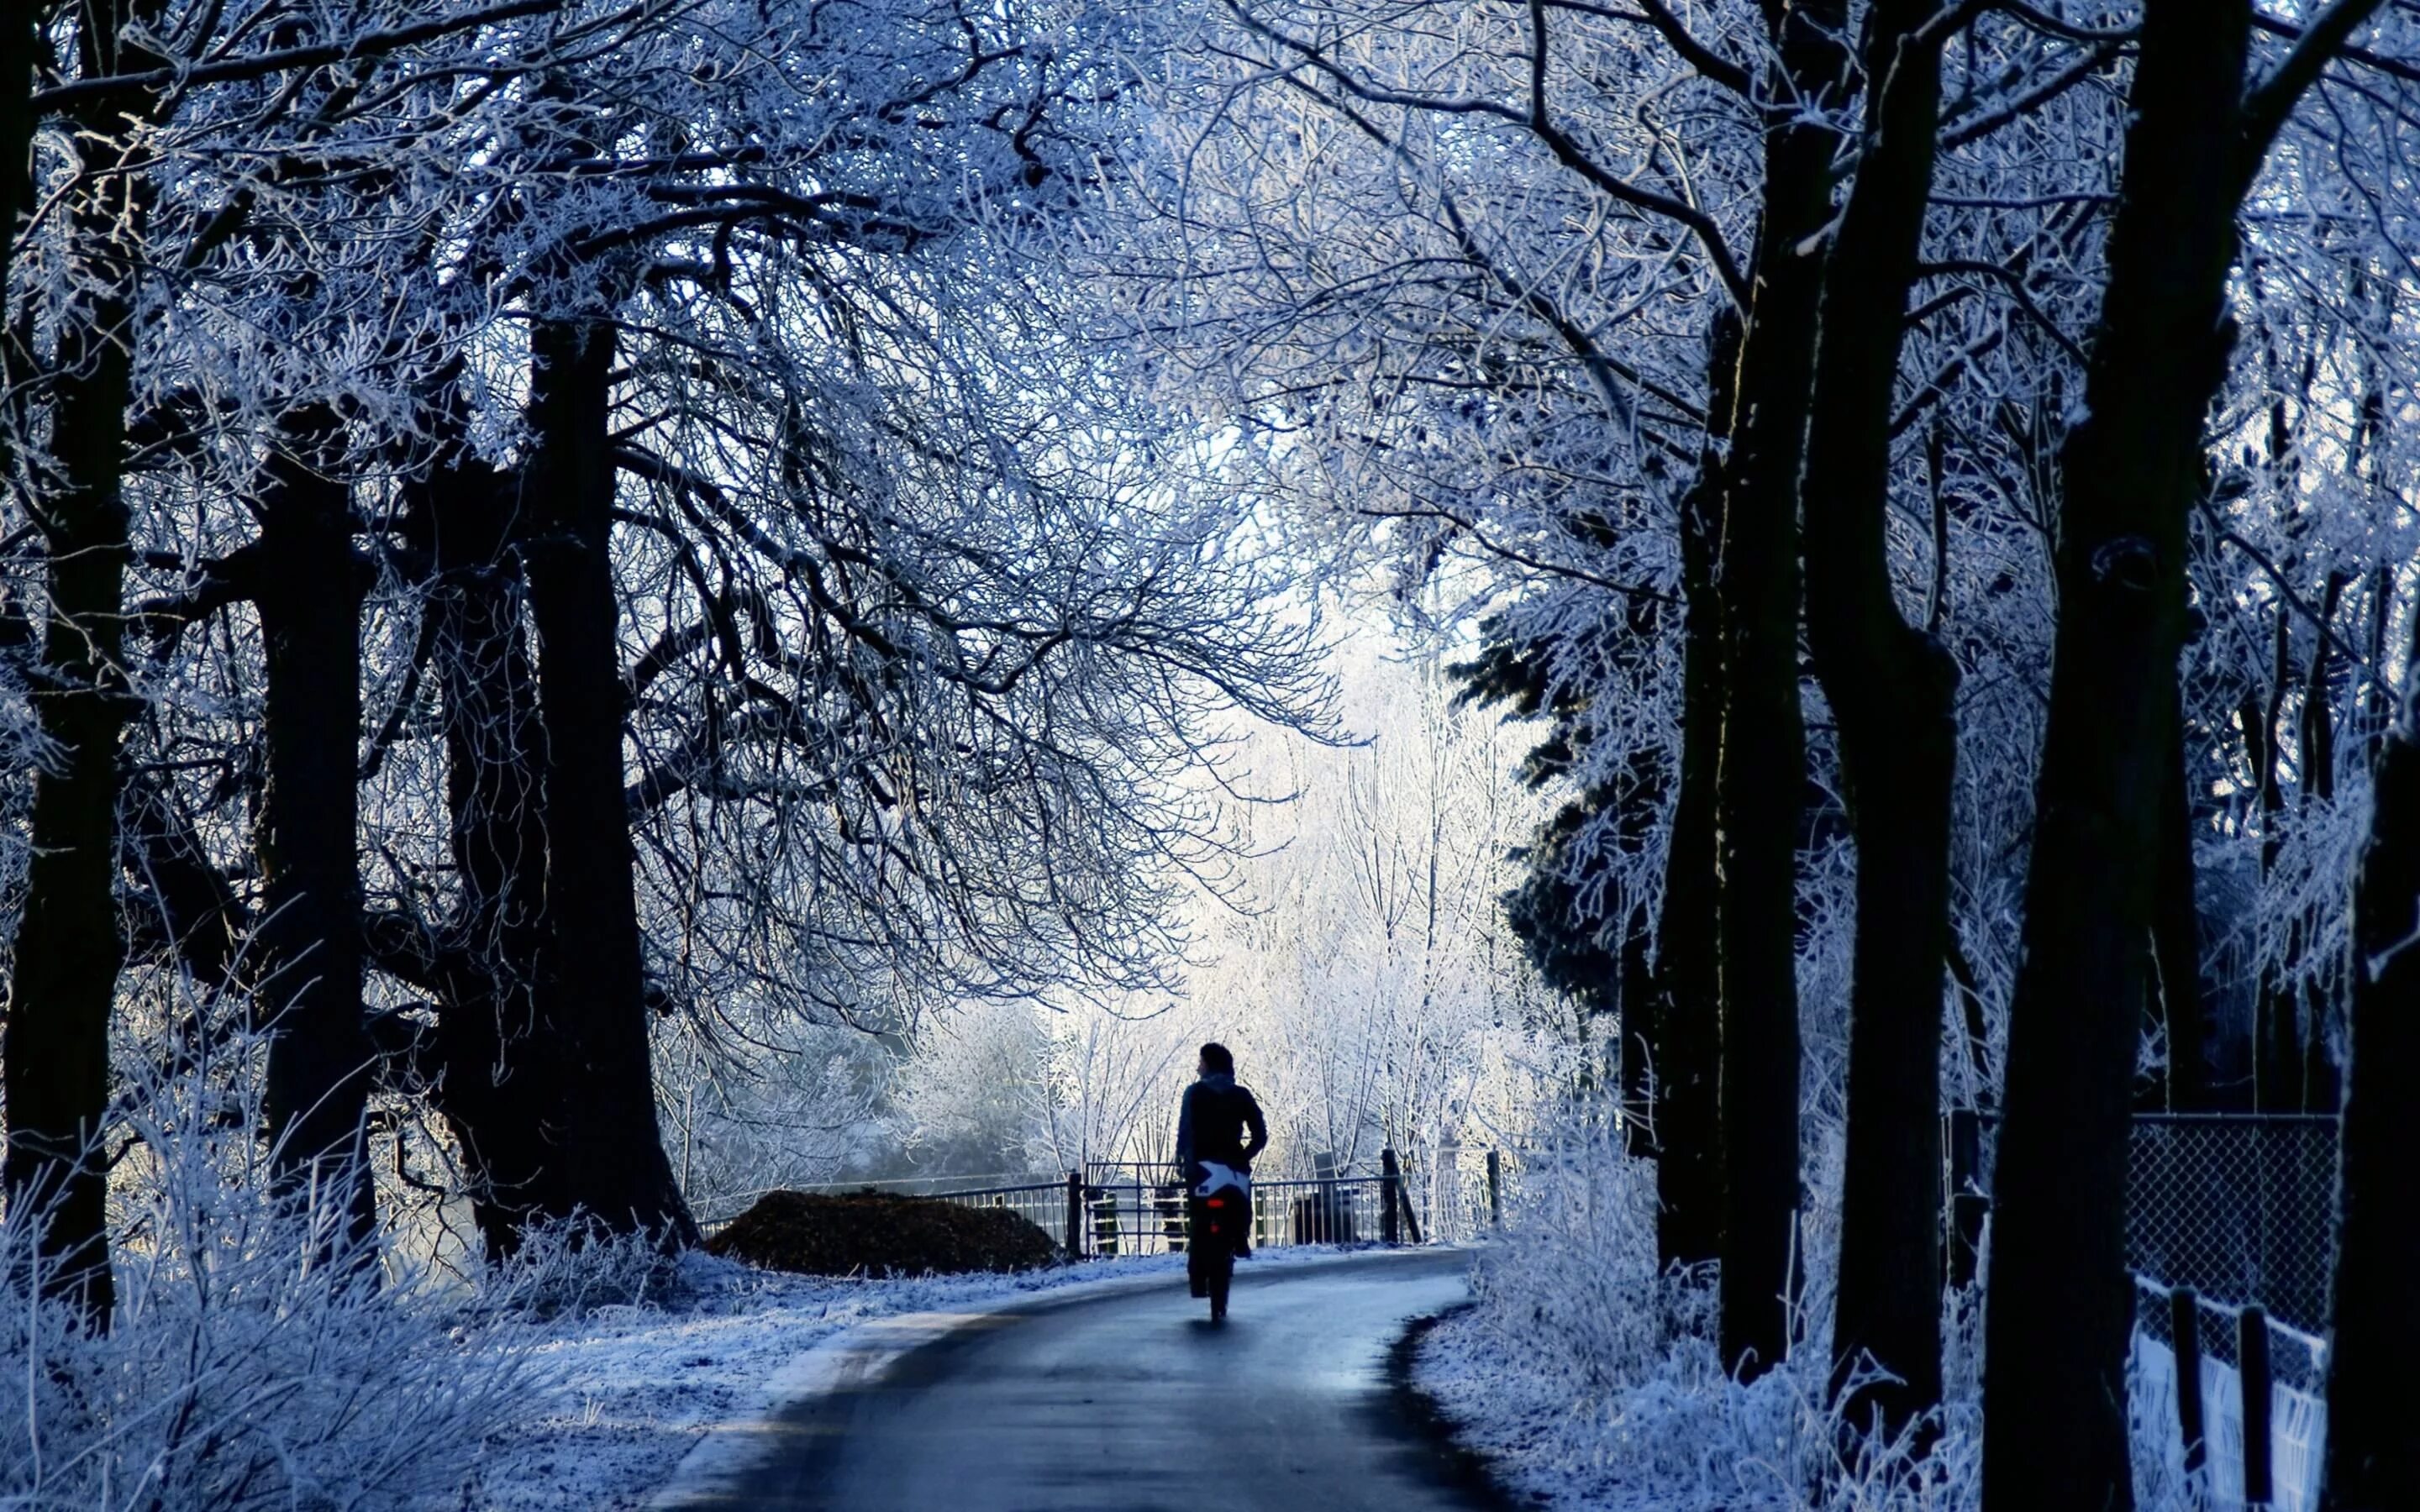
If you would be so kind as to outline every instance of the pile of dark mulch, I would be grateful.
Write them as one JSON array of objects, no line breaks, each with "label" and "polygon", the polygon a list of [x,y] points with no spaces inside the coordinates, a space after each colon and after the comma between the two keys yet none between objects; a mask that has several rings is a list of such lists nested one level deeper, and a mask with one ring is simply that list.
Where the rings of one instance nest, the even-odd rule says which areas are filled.
[{"label": "pile of dark mulch", "polygon": [[768,1194],[707,1242],[708,1252],[768,1269],[813,1274],[916,1275],[929,1273],[1007,1272],[1045,1266],[1058,1258],[1058,1246],[1041,1228],[1006,1209],[963,1207],[935,1199],[868,1191],[831,1195],[780,1191]]}]

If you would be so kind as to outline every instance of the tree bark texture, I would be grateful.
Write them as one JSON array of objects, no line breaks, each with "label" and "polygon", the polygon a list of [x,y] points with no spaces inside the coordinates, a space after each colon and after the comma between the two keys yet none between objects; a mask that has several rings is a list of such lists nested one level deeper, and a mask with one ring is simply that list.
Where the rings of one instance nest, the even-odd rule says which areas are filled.
[{"label": "tree bark texture", "polygon": [[695,1228],[661,1146],[655,1109],[623,752],[626,692],[617,657],[617,608],[609,554],[614,484],[608,423],[614,332],[606,322],[543,322],[534,335],[531,417],[536,450],[523,474],[521,504],[530,605],[539,639],[540,766],[547,851],[545,920],[535,988],[537,1018],[549,1065],[548,1164],[537,1183],[541,1211],[554,1217],[582,1211],[616,1230],[653,1229],[683,1242],[695,1242]]},{"label": "tree bark texture", "polygon": [[258,973],[254,987],[271,1034],[266,1109],[283,1179],[344,1211],[350,1242],[366,1242],[376,1222],[365,1145],[367,1098],[374,1068],[364,1019],[357,766],[361,726],[360,616],[368,571],[353,551],[350,490],[335,473],[343,433],[334,412],[318,408],[288,416],[274,438],[257,495],[255,597],[265,642],[264,778],[256,839],[262,887]]},{"label": "tree bark texture", "polygon": [[1806,776],[1798,669],[1799,607],[1797,487],[1803,455],[1822,265],[1807,244],[1830,217],[1829,167],[1838,135],[1797,103],[1810,99],[1837,103],[1849,73],[1839,39],[1845,28],[1845,0],[1773,3],[1778,75],[1768,87],[1777,111],[1765,134],[1764,216],[1739,369],[1736,423],[1715,578],[1722,605],[1725,701],[1715,805],[1724,1196],[1720,1288],[1720,1348],[1725,1365],[1751,1379],[1786,1356],[1793,1290],[1800,1188],[1800,1047],[1795,974],[1796,856]]},{"label": "tree bark texture", "polygon": [[1842,1394],[1866,1356],[1898,1380],[1872,1380],[1840,1402],[1849,1422],[1862,1427],[1877,1413],[1887,1436],[1938,1407],[1941,1391],[1941,1119],[1939,1092],[1955,746],[1955,665],[1933,636],[1906,623],[1897,603],[1885,541],[1895,379],[1931,180],[1939,107],[1940,38],[1920,32],[1937,12],[1936,0],[1881,0],[1868,21],[1868,77],[1876,82],[1859,165],[1826,266],[1803,484],[1809,642],[1836,723],[1857,853],[1842,1225],[1831,1389]]},{"label": "tree bark texture", "polygon": [[2380,744],[2370,833],[2359,868],[2354,896],[2353,963],[2338,1191],[2336,1262],[2327,1388],[2328,1429],[2321,1512],[2381,1512],[2420,1506],[2420,1178],[2412,1157],[2411,1090],[2420,1072],[2420,656],[2407,660],[2402,717]]},{"label": "tree bark texture", "polygon": [[1654,1120],[1658,1142],[1659,1262],[1665,1269],[1713,1262],[1720,1254],[1722,1193],[1719,1088],[1721,1028],[1716,968],[1714,790],[1719,762],[1724,699],[1720,599],[1714,581],[1723,504],[1722,452],[1733,417],[1740,323],[1727,317],[1719,322],[1710,359],[1710,432],[1696,479],[1682,500],[1680,523],[1684,623],[1681,759],[1671,817],[1655,963],[1656,1041],[1660,1049]]},{"label": "tree bark texture", "polygon": [[2228,355],[2222,293],[2233,257],[2249,9],[2246,0],[2148,0],[2103,298],[2087,369],[2085,415],[2066,438],[2057,567],[2060,609],[1996,1165],[1986,1350],[1984,1505],[1991,1512],[2131,1507],[2125,1369],[2133,1298],[2126,1266],[2127,1164],[2133,1073],[2147,983],[2164,794],[2173,760],[2173,691],[2185,619],[2186,518],[2202,482],[2201,425]]}]

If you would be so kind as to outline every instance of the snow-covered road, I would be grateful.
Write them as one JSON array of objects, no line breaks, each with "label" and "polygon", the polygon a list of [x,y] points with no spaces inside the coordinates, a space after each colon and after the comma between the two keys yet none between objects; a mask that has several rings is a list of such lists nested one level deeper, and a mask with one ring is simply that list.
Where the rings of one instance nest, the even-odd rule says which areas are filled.
[{"label": "snow-covered road", "polygon": [[1450,1305],[1466,1295],[1467,1253],[1411,1250],[1255,1273],[1249,1261],[1239,1269],[1230,1322],[1215,1330],[1178,1277],[1109,1292],[1041,1298],[948,1327],[905,1353],[868,1352],[862,1369],[840,1361],[833,1388],[784,1409],[761,1438],[764,1455],[717,1490],[682,1504],[686,1508],[782,1512],[1135,1512],[1181,1507],[1406,1512],[1475,1506],[1442,1458],[1399,1419],[1385,1377],[1386,1355],[1409,1319]]}]

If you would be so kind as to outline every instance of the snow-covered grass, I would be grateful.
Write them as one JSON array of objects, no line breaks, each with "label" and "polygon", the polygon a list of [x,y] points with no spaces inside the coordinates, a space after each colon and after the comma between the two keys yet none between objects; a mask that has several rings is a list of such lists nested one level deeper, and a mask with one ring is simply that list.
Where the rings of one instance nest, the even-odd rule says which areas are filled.
[{"label": "snow-covered grass", "polygon": [[[787,1363],[854,1326],[911,1313],[984,1311],[1047,1291],[1100,1287],[1183,1272],[1182,1256],[1140,1257],[1010,1274],[860,1280],[783,1275],[694,1252],[680,1258],[671,1288],[657,1301],[602,1305],[560,1315],[516,1347],[525,1365],[551,1383],[535,1413],[489,1442],[463,1505],[480,1512],[603,1512],[642,1507],[709,1431],[766,1416],[778,1406],[772,1379]],[[1334,1246],[1304,1246],[1258,1251],[1247,1267],[1279,1268],[1335,1257]]]},{"label": "snow-covered grass", "polygon": [[[1465,1445],[1489,1458],[1506,1487],[1551,1512],[1971,1512],[1980,1504],[1980,1286],[1950,1299],[1944,1315],[1945,1405],[1929,1455],[1845,1434],[1824,1391],[1828,1323],[1837,1223],[1817,1212],[1807,1226],[1807,1282],[1793,1360],[1745,1386],[1723,1372],[1714,1342],[1715,1306],[1708,1278],[1657,1273],[1653,1165],[1628,1158],[1609,1120],[1574,1117],[1528,1159],[1504,1233],[1480,1254],[1471,1304],[1425,1334],[1414,1363],[1414,1381],[1433,1398]],[[2138,1354],[2131,1385],[2137,1505],[2149,1512],[2195,1512],[2207,1504],[2167,1467],[2168,1408]]]},{"label": "snow-covered grass", "polygon": [[[187,1037],[165,1060],[128,1044],[116,1119],[109,1230],[117,1302],[106,1331],[92,1331],[49,1291],[34,1205],[13,1202],[0,1218],[0,1508],[39,1512],[576,1512],[641,1506],[710,1430],[760,1418],[774,1407],[775,1377],[798,1356],[857,1324],[908,1313],[985,1311],[1046,1290],[1130,1283],[1181,1272],[1181,1256],[1100,1262],[1022,1274],[861,1280],[781,1276],[693,1252],[668,1260],[644,1236],[616,1240],[566,1230],[533,1232],[513,1261],[498,1268],[437,1266],[400,1231],[376,1251],[352,1248],[325,1194],[282,1182],[258,1132],[264,1039],[238,1021]],[[1335,1255],[1334,1249],[1265,1252],[1252,1267],[1286,1266]]]},{"label": "snow-covered grass", "polygon": [[27,1512],[396,1512],[454,1504],[479,1443],[521,1414],[541,1382],[515,1341],[526,1326],[520,1308],[479,1309],[426,1270],[381,1271],[374,1255],[349,1247],[340,1213],[272,1177],[272,1155],[258,1139],[260,1037],[242,1029],[193,1036],[166,1064],[138,1053],[120,1057],[131,1087],[120,1101],[110,1220],[116,1301],[107,1330],[92,1330],[45,1291],[51,1265],[35,1244],[42,1215],[28,1203],[12,1203],[0,1226],[0,1505]]}]

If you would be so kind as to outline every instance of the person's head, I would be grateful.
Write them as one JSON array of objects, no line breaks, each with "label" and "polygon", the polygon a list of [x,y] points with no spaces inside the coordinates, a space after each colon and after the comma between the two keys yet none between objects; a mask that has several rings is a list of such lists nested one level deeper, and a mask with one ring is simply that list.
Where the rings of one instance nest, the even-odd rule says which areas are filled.
[{"label": "person's head", "polygon": [[1233,1054],[1222,1044],[1213,1041],[1201,1045],[1199,1070],[1201,1075],[1222,1074],[1233,1076],[1234,1070]]}]

